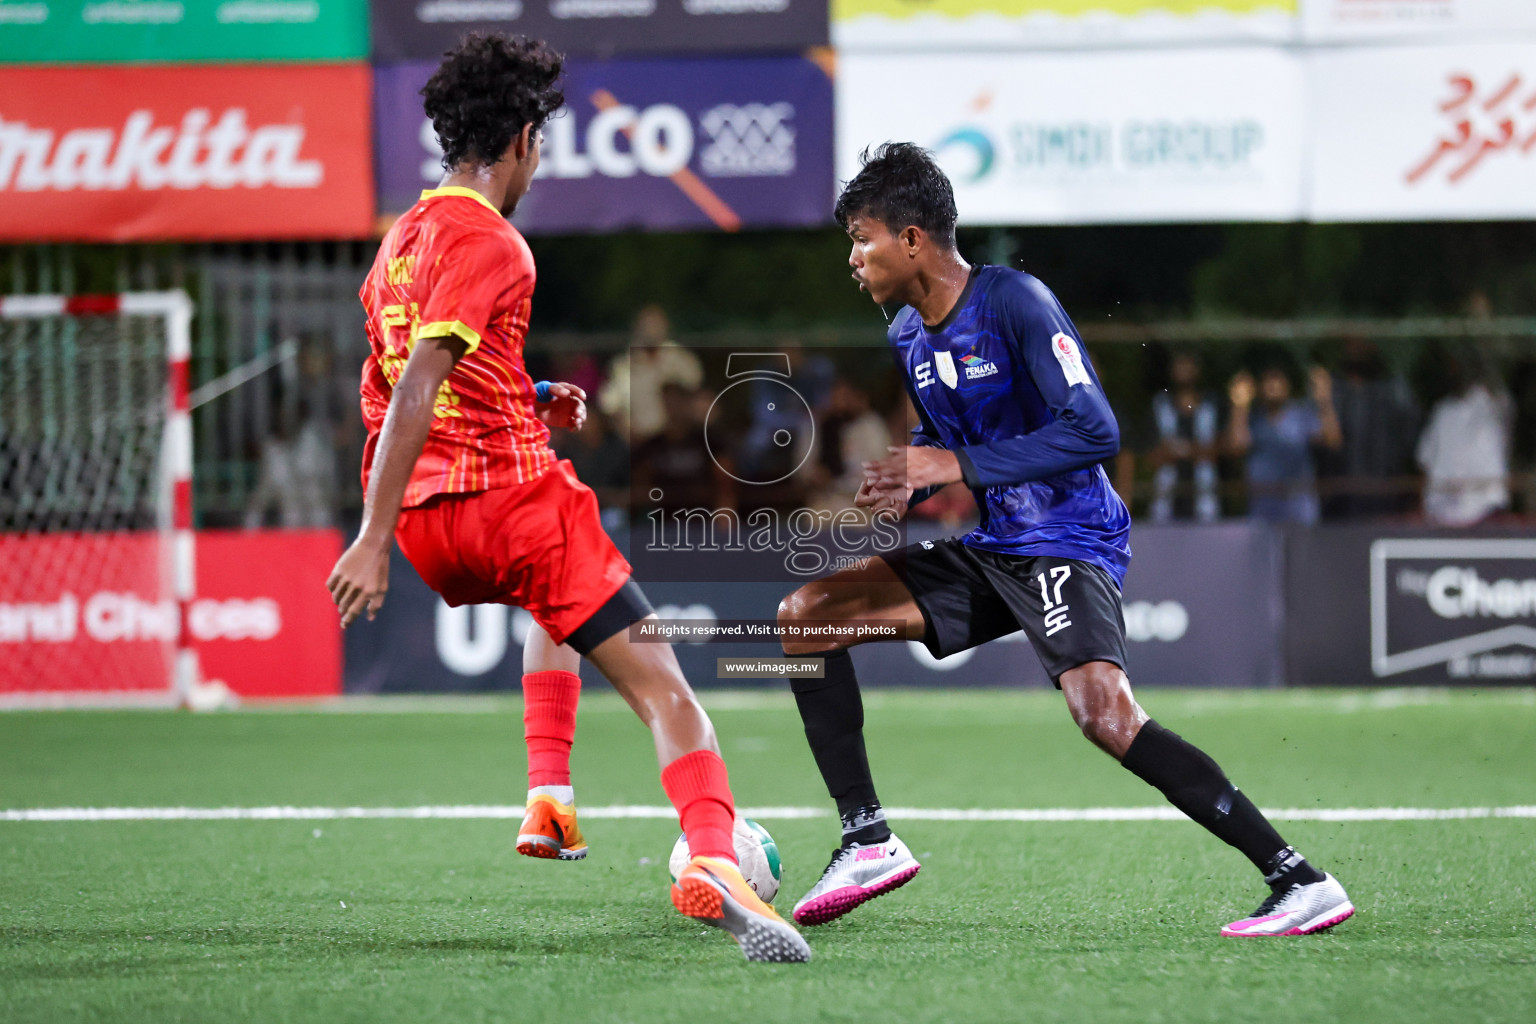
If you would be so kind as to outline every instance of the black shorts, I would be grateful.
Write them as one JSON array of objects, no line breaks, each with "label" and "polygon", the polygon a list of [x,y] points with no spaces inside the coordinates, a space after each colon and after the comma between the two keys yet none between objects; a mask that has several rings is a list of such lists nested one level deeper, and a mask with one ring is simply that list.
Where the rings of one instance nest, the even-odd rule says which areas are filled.
[{"label": "black shorts", "polygon": [[1048,556],[1019,556],[978,549],[952,539],[915,544],[883,556],[911,592],[925,622],[924,646],[938,659],[1023,629],[1056,687],[1062,674],[1089,661],[1109,661],[1126,671],[1125,629],[1119,587],[1104,569],[1080,560]]}]

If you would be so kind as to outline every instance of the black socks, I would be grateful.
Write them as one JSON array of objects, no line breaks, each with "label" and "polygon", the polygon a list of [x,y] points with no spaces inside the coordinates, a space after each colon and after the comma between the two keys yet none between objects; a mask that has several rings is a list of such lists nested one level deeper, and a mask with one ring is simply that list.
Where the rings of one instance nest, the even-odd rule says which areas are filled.
[{"label": "black socks", "polygon": [[[1151,719],[1142,726],[1122,760],[1122,766],[1162,792],[1173,805],[1218,838],[1242,852],[1266,877],[1267,882],[1285,862],[1284,885],[1322,880],[1322,875],[1291,850],[1254,804],[1230,782],[1217,764],[1205,753]],[[1288,863],[1288,856],[1294,856],[1299,863]]]},{"label": "black socks", "polygon": [[823,679],[791,679],[791,685],[812,753],[844,823],[844,846],[851,842],[872,843],[884,841],[890,834],[873,785],[862,733],[864,713],[853,663],[848,650],[837,650],[820,654],[789,657],[813,657],[825,659]]}]

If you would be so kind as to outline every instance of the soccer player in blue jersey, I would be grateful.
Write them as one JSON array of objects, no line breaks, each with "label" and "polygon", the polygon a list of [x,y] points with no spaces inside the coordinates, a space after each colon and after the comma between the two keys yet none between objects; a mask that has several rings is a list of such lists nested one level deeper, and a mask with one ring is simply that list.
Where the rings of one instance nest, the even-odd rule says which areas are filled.
[{"label": "soccer player in blue jersey", "polygon": [[[1342,886],[1296,853],[1210,757],[1149,717],[1136,702],[1129,685],[1120,587],[1130,561],[1130,517],[1100,464],[1119,450],[1119,429],[1077,331],[1054,295],[1036,278],[1009,268],[967,264],[955,245],[956,208],[950,183],[926,151],[909,143],[888,143],[864,154],[864,166],[842,191],[834,212],[852,240],[851,275],[876,303],[901,307],[887,332],[921,422],[908,446],[867,467],[857,504],[901,514],[939,488],[963,480],[980,509],[979,525],[963,538],[916,544],[799,588],[780,603],[779,623],[899,621],[938,658],[1023,629],[1086,737],[1214,835],[1244,853],[1263,874],[1272,892],[1255,913],[1221,929],[1228,936],[1304,935],[1339,924],[1355,912]],[[869,770],[862,731],[864,709],[847,647],[834,640],[785,641],[786,655],[824,658],[824,678],[794,680],[793,689],[811,749],[843,820],[843,841],[821,878],[793,910],[802,925],[827,922],[911,880],[921,866],[887,825]]]}]

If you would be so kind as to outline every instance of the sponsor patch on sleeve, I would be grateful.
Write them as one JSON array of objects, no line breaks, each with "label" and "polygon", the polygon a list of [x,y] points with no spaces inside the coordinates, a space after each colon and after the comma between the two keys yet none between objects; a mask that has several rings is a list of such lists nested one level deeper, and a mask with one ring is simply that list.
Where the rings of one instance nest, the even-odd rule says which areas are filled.
[{"label": "sponsor patch on sleeve", "polygon": [[1075,340],[1063,332],[1057,332],[1051,341],[1053,353],[1061,367],[1068,386],[1083,385],[1090,385],[1091,381],[1084,366],[1079,346]]}]

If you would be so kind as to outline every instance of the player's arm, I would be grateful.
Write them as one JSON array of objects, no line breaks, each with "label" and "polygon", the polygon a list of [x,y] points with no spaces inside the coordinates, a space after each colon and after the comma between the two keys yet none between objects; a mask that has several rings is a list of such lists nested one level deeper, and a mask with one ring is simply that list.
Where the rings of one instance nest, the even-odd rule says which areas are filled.
[{"label": "player's arm", "polygon": [[1094,378],[1076,330],[1049,292],[1042,286],[1010,281],[1002,299],[1009,314],[1016,359],[1021,357],[1053,416],[1052,421],[1032,433],[965,446],[953,452],[962,478],[971,487],[1009,485],[1047,478],[1098,464],[1118,454],[1120,443],[1119,426],[1104,394]]},{"label": "player's arm", "polygon": [[[904,381],[908,397],[919,418],[919,423],[910,432],[909,447],[890,447],[886,459],[863,463],[864,479],[854,501],[856,505],[870,508],[874,511],[890,510],[900,516],[929,498],[949,482],[959,480],[958,465],[945,449],[916,394],[912,381],[908,376]],[[939,459],[938,474],[948,477],[944,482],[924,483],[913,487],[908,472],[916,468],[909,456],[916,448],[924,451],[914,457],[920,460]],[[923,466],[931,477],[935,467],[925,460]],[[926,474],[919,472],[919,479],[924,479]]]},{"label": "player's arm", "polygon": [[460,358],[468,351],[468,342],[454,334],[418,339],[393,390],[374,455],[359,535],[336,563],[327,583],[345,629],[364,611],[371,620],[382,605],[387,591],[390,550],[405,491],[428,436],[439,391]]}]

